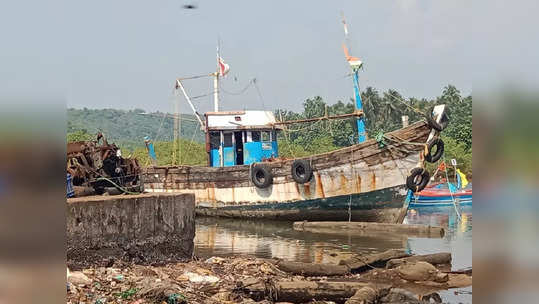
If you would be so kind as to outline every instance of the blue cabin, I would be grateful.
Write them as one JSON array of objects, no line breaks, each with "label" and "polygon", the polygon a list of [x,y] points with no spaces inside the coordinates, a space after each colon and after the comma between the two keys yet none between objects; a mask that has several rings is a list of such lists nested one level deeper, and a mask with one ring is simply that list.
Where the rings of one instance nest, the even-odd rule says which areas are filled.
[{"label": "blue cabin", "polygon": [[209,166],[214,167],[225,167],[239,165],[247,165],[269,159],[278,157],[277,132],[280,128],[275,125],[276,122],[274,114],[270,111],[236,111],[234,112],[209,112],[205,114],[206,124],[206,149],[208,154]]}]

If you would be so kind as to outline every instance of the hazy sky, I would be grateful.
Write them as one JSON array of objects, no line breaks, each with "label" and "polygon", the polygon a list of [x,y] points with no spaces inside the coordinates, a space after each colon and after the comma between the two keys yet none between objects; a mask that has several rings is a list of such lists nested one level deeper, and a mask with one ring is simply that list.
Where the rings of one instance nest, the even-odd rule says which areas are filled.
[{"label": "hazy sky", "polygon": [[[515,50],[510,43],[500,43],[500,34],[516,40],[530,34],[536,21],[524,19],[524,14],[537,6],[533,1],[514,11],[523,15],[507,18],[504,1],[486,1],[493,10],[485,11],[485,2],[414,0],[386,1],[349,1],[161,0],[130,0],[54,1],[33,2],[25,1],[12,1],[0,11],[0,33],[4,43],[1,51],[0,94],[6,97],[19,94],[62,97],[69,107],[112,108],[172,111],[172,88],[176,77],[209,73],[215,70],[215,53],[217,37],[221,38],[221,55],[232,69],[222,83],[223,90],[238,92],[253,78],[257,79],[266,109],[284,108],[299,110],[303,101],[318,94],[331,104],[339,100],[348,100],[353,92],[351,79],[344,77],[350,72],[340,47],[344,36],[339,12],[344,11],[349,26],[352,54],[365,62],[360,78],[360,87],[372,86],[381,91],[394,88],[407,97],[435,97],[448,82],[455,85],[465,94],[471,94],[473,80],[491,77],[496,71],[510,75],[515,72],[509,68],[515,63],[524,63],[535,54],[536,48]],[[261,109],[263,104],[252,86],[242,95],[221,94],[223,109]],[[191,96],[209,93],[211,89],[211,78],[186,82],[186,87]],[[212,100],[209,96],[197,100],[197,105],[203,112],[212,109]],[[515,23],[531,23],[523,33]],[[189,10],[181,8],[185,4],[195,4],[199,9]],[[182,98],[182,112],[190,111]],[[494,61],[497,65],[496,69],[489,68]]]}]

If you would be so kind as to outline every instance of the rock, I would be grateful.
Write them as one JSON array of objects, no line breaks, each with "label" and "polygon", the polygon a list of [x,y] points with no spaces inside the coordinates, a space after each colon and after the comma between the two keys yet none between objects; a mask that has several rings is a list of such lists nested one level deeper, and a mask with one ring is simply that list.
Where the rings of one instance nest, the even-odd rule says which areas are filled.
[{"label": "rock", "polygon": [[233,294],[232,296],[231,292],[225,291],[221,291],[212,296],[212,298],[220,302],[220,303],[225,302],[229,302],[233,300]]},{"label": "rock", "polygon": [[216,257],[210,257],[212,258],[208,258],[205,262],[205,263],[220,264],[226,260],[224,258]]},{"label": "rock", "polygon": [[465,274],[451,274],[448,281],[448,284],[450,288],[457,288],[471,286],[472,284],[472,277]]},{"label": "rock", "polygon": [[187,272],[182,275],[185,275],[187,277],[190,282],[199,283],[214,283],[219,281],[220,279],[217,277],[210,275],[202,275],[195,273],[189,272]]},{"label": "rock", "polygon": [[195,271],[199,274],[204,275],[208,275],[212,274],[212,271],[211,271],[207,269],[201,268],[197,268]]},{"label": "rock", "polygon": [[420,261],[421,262],[405,263],[397,267],[397,271],[400,277],[408,281],[416,282],[417,281],[425,281],[446,282],[448,279],[448,275],[440,272],[433,265],[429,263]]},{"label": "rock", "polygon": [[67,281],[72,284],[75,285],[90,285],[92,281],[83,273],[79,271],[74,271],[76,272],[70,272],[67,278]]},{"label": "rock", "polygon": [[419,303],[419,300],[417,296],[411,292],[403,289],[397,288],[392,288],[387,295],[381,298],[380,301],[382,303]]}]

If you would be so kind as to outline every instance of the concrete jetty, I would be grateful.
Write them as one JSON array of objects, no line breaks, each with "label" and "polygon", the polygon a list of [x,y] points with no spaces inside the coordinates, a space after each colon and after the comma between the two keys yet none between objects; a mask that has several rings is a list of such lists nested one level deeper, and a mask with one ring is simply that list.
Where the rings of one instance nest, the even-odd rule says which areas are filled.
[{"label": "concrete jetty", "polygon": [[109,196],[96,196],[67,199],[66,210],[67,240],[67,263],[72,269],[92,265],[106,265],[118,260],[145,264],[186,259],[192,257],[194,246],[193,240],[195,233],[195,199],[193,194],[165,193],[153,193],[149,194]]}]

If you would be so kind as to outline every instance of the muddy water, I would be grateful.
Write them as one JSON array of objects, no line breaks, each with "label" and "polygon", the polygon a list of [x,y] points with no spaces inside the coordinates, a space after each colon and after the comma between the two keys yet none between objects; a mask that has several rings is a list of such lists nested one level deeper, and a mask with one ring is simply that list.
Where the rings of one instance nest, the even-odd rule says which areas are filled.
[{"label": "muddy water", "polygon": [[[279,258],[295,261],[322,263],[336,263],[341,259],[353,254],[378,252],[390,249],[405,249],[413,253],[420,254],[440,252],[451,252],[453,259],[453,270],[460,269],[472,266],[472,208],[468,206],[459,208],[461,215],[460,221],[453,207],[423,207],[409,210],[404,223],[434,225],[446,228],[444,239],[412,238],[394,235],[363,235],[350,231],[340,231],[329,234],[318,234],[293,230],[291,222],[259,221],[251,221],[228,219],[204,218],[197,218],[195,244],[195,253],[201,257],[239,255],[246,254],[266,258]],[[458,290],[464,294],[455,295],[455,290],[440,293],[445,301],[466,303],[471,301],[470,288]]]}]

